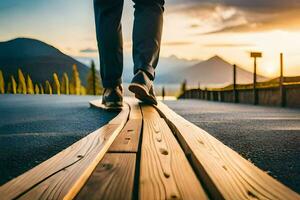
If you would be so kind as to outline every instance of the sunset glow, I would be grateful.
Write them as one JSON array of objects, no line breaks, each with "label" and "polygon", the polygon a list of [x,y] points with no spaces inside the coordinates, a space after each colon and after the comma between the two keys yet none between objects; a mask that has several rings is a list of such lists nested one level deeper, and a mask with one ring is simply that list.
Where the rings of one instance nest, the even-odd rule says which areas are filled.
[{"label": "sunset glow", "polygon": [[[258,73],[272,77],[279,75],[279,53],[284,52],[285,76],[291,76],[300,75],[300,30],[299,26],[300,20],[300,4],[295,1],[292,3],[281,0],[270,2],[265,0],[253,3],[245,3],[245,1],[235,1],[229,0],[217,1],[195,0],[173,0],[166,3],[165,20],[161,53],[162,58],[174,55],[180,58],[203,60],[218,54],[225,59],[250,71],[253,67],[253,60],[248,56],[251,51],[263,51],[263,56],[259,61]],[[46,42],[73,56],[88,57],[97,57],[97,49],[95,36],[92,1],[84,1],[76,0],[71,3],[63,0],[56,0],[51,3],[47,1],[41,1],[34,3],[23,4],[22,1],[15,0],[16,4],[0,3],[0,40],[4,41],[17,37],[32,37]],[[131,55],[131,32],[133,21],[133,2],[125,1],[123,20],[124,50],[126,57]]]}]

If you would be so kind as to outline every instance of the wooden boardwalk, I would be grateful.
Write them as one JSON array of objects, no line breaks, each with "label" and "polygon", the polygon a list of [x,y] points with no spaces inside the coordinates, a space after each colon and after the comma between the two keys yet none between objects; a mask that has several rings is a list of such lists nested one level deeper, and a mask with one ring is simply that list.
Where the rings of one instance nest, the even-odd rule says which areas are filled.
[{"label": "wooden boardwalk", "polygon": [[[188,199],[231,199],[235,200],[246,199],[272,199],[293,200],[300,199],[300,196],[246,160],[206,132],[178,115],[162,103],[155,107],[141,104],[132,98],[127,98],[124,108],[114,119],[104,126],[83,138],[66,149],[32,169],[0,187],[0,199],[90,199],[125,199]],[[90,102],[92,106],[96,107],[100,106],[100,100]]]}]

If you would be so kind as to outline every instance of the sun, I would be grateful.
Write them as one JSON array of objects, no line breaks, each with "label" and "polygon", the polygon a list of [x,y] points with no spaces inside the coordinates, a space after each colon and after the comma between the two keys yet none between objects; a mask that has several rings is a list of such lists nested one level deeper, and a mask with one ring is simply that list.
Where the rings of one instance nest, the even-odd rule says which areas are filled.
[{"label": "sun", "polygon": [[275,77],[279,75],[279,69],[278,64],[275,63],[270,61],[266,61],[268,62],[262,63],[262,70],[264,75],[270,77]]}]

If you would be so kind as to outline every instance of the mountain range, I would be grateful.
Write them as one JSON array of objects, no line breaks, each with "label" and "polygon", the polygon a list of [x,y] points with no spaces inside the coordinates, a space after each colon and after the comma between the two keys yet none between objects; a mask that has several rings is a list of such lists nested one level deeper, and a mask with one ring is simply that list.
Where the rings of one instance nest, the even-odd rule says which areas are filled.
[{"label": "mountain range", "polygon": [[[219,86],[223,86],[228,84],[232,84],[233,80],[233,65],[217,55],[212,57],[207,60],[199,62],[191,66],[183,68],[167,74],[162,74],[160,78],[165,79],[165,82],[172,83],[177,83],[186,80],[188,85],[195,86],[199,84],[213,87],[214,86],[218,87]],[[237,83],[241,84],[250,83],[253,81],[253,74],[250,72],[242,68],[237,66],[236,70],[237,76]],[[257,81],[263,81],[268,78],[258,75],[257,76]]]},{"label": "mountain range", "polygon": [[[174,73],[174,77],[172,77],[172,80],[187,80],[188,85],[195,85],[202,84],[200,85],[222,86],[234,83],[233,82],[233,65],[225,60],[219,56],[214,56],[207,60],[198,63],[185,69],[180,70],[176,73]],[[253,83],[253,73],[250,72],[238,66],[236,68],[237,83],[240,84]],[[264,76],[257,75],[257,81],[264,81],[268,78],[262,77]]]},{"label": "mountain range", "polygon": [[[41,41],[27,38],[18,38],[4,42],[0,42],[0,68],[3,72],[5,79],[8,79],[11,74],[17,76],[17,69],[21,68],[24,74],[29,74],[34,82],[44,82],[47,80],[52,80],[53,73],[55,72],[61,77],[64,72],[68,73],[70,78],[72,74],[72,65],[76,64],[81,77],[82,84],[86,86],[86,81],[89,70],[88,63],[84,64],[73,58],[63,53],[56,48]],[[178,84],[186,80],[189,86],[195,86],[199,84],[209,86],[222,86],[232,83],[233,75],[233,69],[232,64],[228,62],[219,56],[215,56],[205,61],[180,59],[175,56],[171,56],[166,58],[162,57],[157,68],[155,84],[165,85],[168,84]],[[251,83],[253,79],[252,73],[240,67],[237,67],[237,83]],[[129,58],[125,58],[124,63],[124,82],[130,82],[132,75],[132,62]],[[258,81],[263,81],[267,78],[258,75]]]}]

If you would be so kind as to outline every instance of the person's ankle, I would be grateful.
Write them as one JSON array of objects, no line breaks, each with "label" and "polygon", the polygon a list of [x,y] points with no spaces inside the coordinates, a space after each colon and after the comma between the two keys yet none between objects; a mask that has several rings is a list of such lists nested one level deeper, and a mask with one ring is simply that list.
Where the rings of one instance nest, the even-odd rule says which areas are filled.
[{"label": "person's ankle", "polygon": [[149,72],[145,70],[139,69],[136,74],[140,72],[144,72],[142,73],[146,74],[147,77],[152,81],[153,80],[152,76]]}]

